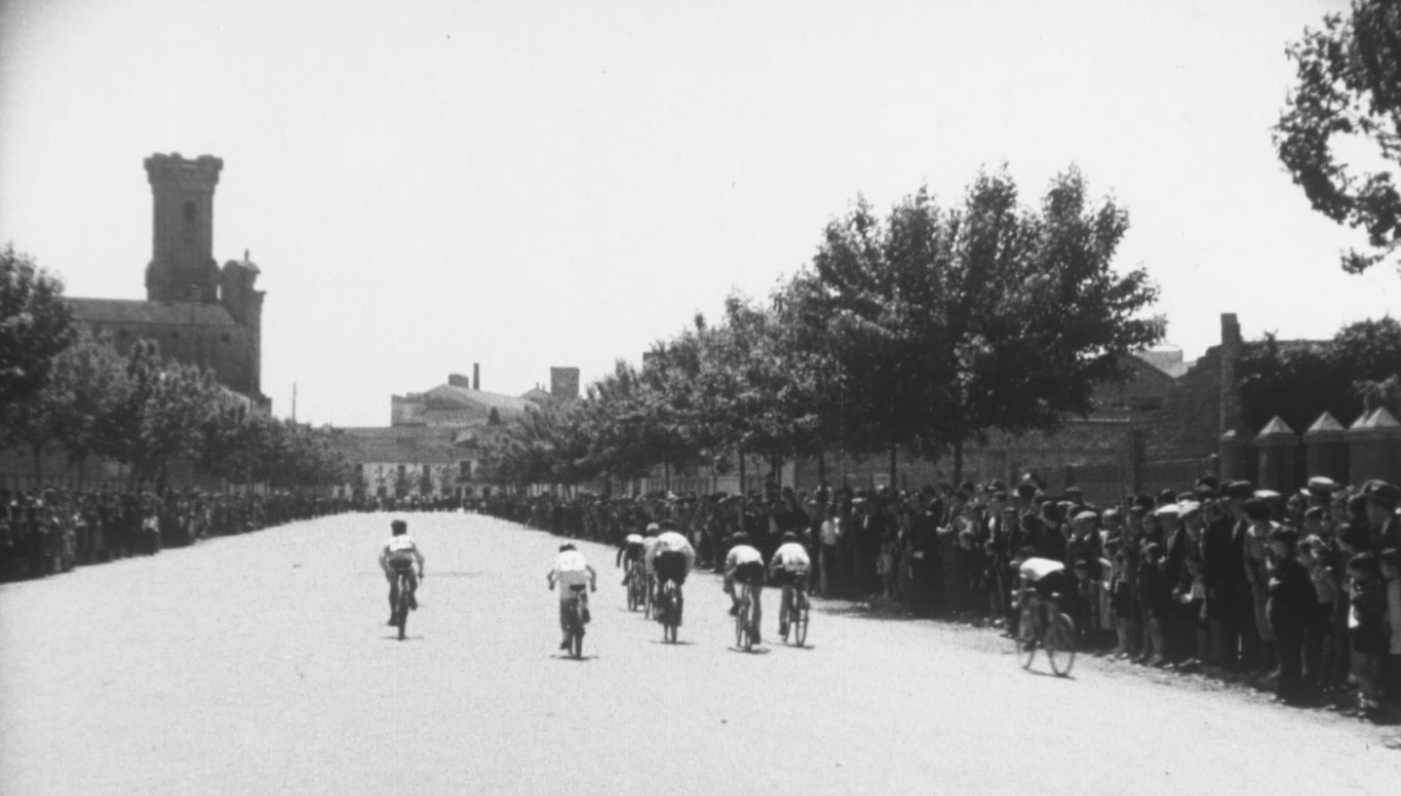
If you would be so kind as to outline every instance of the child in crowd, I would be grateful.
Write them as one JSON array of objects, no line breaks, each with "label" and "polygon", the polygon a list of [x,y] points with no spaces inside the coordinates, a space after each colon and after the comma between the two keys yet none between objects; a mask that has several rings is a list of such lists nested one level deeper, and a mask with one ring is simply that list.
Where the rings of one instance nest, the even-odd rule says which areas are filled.
[{"label": "child in crowd", "polygon": [[1358,687],[1358,707],[1354,715],[1374,718],[1381,710],[1379,674],[1379,665],[1386,648],[1385,628],[1386,608],[1386,594],[1381,580],[1376,557],[1371,552],[1361,552],[1354,556],[1348,564],[1350,610],[1348,625],[1351,644],[1351,670]]},{"label": "child in crowd", "polygon": [[1171,599],[1171,587],[1163,570],[1164,553],[1160,544],[1154,542],[1146,545],[1140,570],[1140,585],[1143,605],[1147,619],[1147,629],[1144,652],[1139,656],[1139,661],[1155,667],[1164,665],[1167,655],[1164,622],[1172,608]]},{"label": "child in crowd", "polygon": [[1331,565],[1331,550],[1326,542],[1318,536],[1309,536],[1301,543],[1299,558],[1310,578],[1317,600],[1315,617],[1305,627],[1305,684],[1307,689],[1329,690],[1338,682],[1340,671],[1345,678],[1346,646],[1337,644],[1337,633],[1340,583]]},{"label": "child in crowd", "polygon": [[1129,566],[1129,555],[1125,549],[1119,549],[1114,554],[1111,581],[1111,607],[1113,612],[1118,645],[1113,652],[1114,658],[1137,657],[1137,636],[1133,606],[1133,586],[1128,576]]},{"label": "child in crowd", "polygon": [[1178,589],[1178,597],[1181,603],[1186,606],[1185,614],[1194,631],[1195,641],[1195,653],[1190,659],[1184,662],[1180,668],[1185,669],[1195,668],[1209,660],[1209,648],[1205,601],[1206,591],[1203,560],[1197,552],[1190,552],[1185,559],[1188,580]]}]

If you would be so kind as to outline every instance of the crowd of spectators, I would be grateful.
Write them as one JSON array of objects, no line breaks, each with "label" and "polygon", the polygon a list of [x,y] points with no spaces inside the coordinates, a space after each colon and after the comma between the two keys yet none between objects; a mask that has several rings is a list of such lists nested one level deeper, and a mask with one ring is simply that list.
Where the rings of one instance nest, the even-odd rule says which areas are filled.
[{"label": "crowd of spectators", "polygon": [[650,495],[628,498],[497,495],[476,502],[481,511],[555,533],[615,545],[650,522],[668,519],[693,540],[700,566],[714,568],[723,562],[730,534],[744,529],[767,558],[785,531],[797,532],[815,563],[812,588],[819,595],[865,601],[890,610],[991,624],[1013,634],[1017,616],[1012,604],[1016,559],[1028,554],[1060,561],[1075,574],[1076,593],[1063,595],[1062,606],[1074,618],[1083,649],[1149,666],[1232,677],[1275,689],[1278,701],[1329,706],[1373,719],[1394,716],[1401,690],[1401,488],[1378,480],[1351,487],[1315,477],[1298,493],[1286,495],[1208,476],[1179,492],[1127,496],[1113,507],[1092,505],[1075,486],[1054,495],[1031,473],[1018,482],[932,486],[916,492],[819,488],[809,493],[770,485],[747,495]]},{"label": "crowd of spectators", "polygon": [[345,510],[348,506],[342,501],[307,494],[283,492],[227,494],[192,491],[132,492],[49,489],[38,492],[0,490],[0,580],[43,577],[69,571],[75,566],[96,564],[124,557],[156,554],[164,547],[188,545],[208,536],[237,534]]}]

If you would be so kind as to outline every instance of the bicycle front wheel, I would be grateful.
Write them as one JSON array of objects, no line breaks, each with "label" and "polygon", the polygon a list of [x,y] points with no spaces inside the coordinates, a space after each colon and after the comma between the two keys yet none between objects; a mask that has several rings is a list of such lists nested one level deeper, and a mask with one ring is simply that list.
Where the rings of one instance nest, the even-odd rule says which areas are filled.
[{"label": "bicycle front wheel", "polygon": [[406,637],[406,631],[407,617],[410,611],[409,604],[409,591],[407,578],[401,577],[399,583],[399,589],[396,612],[397,616],[397,639],[403,641]]},{"label": "bicycle front wheel", "polygon": [[1076,633],[1073,620],[1067,614],[1059,614],[1054,617],[1046,633],[1046,642],[1045,646],[1052,670],[1059,677],[1067,677],[1073,666],[1077,652]]},{"label": "bicycle front wheel", "polygon": [[809,607],[806,595],[799,594],[794,596],[796,601],[795,608],[791,615],[792,621],[792,629],[795,645],[799,647],[805,647],[809,622]]},{"label": "bicycle front wheel", "polygon": [[1017,633],[1014,638],[1019,664],[1025,669],[1029,669],[1034,660],[1037,641],[1035,623],[1035,614],[1030,605],[1023,605],[1020,614]]},{"label": "bicycle front wheel", "polygon": [[752,646],[752,640],[748,631],[747,623],[749,618],[749,600],[747,594],[741,601],[735,620],[736,640],[736,648],[748,651]]}]

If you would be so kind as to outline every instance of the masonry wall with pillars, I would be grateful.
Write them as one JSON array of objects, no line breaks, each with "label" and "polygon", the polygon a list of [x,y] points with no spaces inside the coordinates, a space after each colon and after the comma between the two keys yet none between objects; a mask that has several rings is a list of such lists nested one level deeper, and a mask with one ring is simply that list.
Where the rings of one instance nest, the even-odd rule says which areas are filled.
[{"label": "masonry wall with pillars", "polygon": [[1298,489],[1312,476],[1326,476],[1337,482],[1359,484],[1374,478],[1394,483],[1401,482],[1401,424],[1385,407],[1362,413],[1348,428],[1326,411],[1300,436],[1277,416],[1252,437],[1237,430],[1227,431],[1221,438],[1223,477],[1228,480],[1248,480],[1263,488],[1285,493]]}]

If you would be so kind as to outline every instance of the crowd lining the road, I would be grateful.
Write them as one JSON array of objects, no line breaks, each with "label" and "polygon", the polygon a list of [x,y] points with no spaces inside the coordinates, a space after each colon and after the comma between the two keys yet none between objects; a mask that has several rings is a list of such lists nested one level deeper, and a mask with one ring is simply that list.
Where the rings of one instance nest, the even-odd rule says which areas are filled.
[{"label": "crowd lining the road", "polygon": [[154,555],[164,547],[183,546],[210,536],[237,534],[343,511],[350,507],[343,501],[301,493],[281,492],[227,494],[194,491],[132,492],[49,489],[38,492],[0,490],[0,581],[44,577],[72,570],[75,566],[92,565],[135,555]]},{"label": "crowd lining the road", "polygon": [[693,541],[701,568],[719,569],[732,534],[743,529],[768,559],[787,530],[798,534],[814,562],[813,593],[870,602],[890,610],[992,624],[1014,633],[1017,616],[1011,600],[1019,553],[1058,560],[1075,573],[1077,589],[1061,602],[1074,619],[1083,649],[1145,665],[1213,675],[1274,688],[1278,701],[1326,706],[1378,720],[1395,720],[1401,693],[1401,488],[1377,480],[1352,487],[1316,477],[1297,494],[1283,495],[1239,481],[1222,484],[1209,475],[1181,492],[1127,496],[1121,505],[1101,507],[1088,503],[1076,487],[1052,496],[1031,473],[1012,487],[1000,481],[901,492],[820,488],[810,493],[775,486],[745,496],[656,494],[630,498],[493,495],[478,502],[484,512],[560,535],[617,545],[650,522],[668,520]]}]

